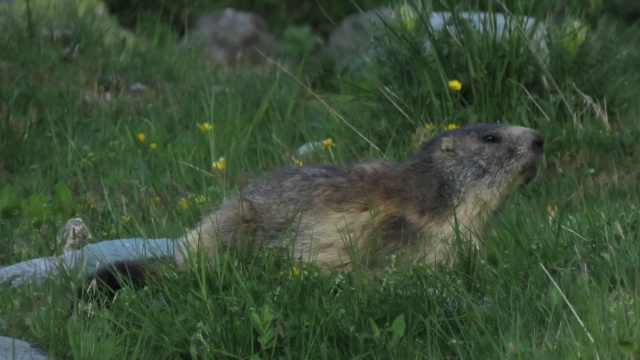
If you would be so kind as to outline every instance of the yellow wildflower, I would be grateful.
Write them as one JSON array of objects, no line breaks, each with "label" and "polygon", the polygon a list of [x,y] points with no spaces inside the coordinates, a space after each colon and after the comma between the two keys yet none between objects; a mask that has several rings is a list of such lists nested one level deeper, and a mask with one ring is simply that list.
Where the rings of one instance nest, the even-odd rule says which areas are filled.
[{"label": "yellow wildflower", "polygon": [[161,198],[158,196],[154,197],[153,196],[152,202],[153,200],[154,204],[159,205],[161,202]]},{"label": "yellow wildflower", "polygon": [[218,161],[213,162],[212,167],[219,170],[224,171],[226,167],[226,162],[223,156],[218,159]]},{"label": "yellow wildflower", "polygon": [[324,140],[323,140],[321,144],[324,149],[327,149],[334,145],[333,142],[332,138],[328,138]]},{"label": "yellow wildflower", "polygon": [[209,124],[211,123],[204,123],[196,124],[201,131],[206,132],[213,130],[213,125]]},{"label": "yellow wildflower", "polygon": [[140,142],[145,142],[146,139],[145,134],[141,133],[139,133],[138,132],[137,137]]},{"label": "yellow wildflower", "polygon": [[157,148],[157,144],[156,142],[152,142],[150,145],[150,149],[153,150],[155,150]]},{"label": "yellow wildflower", "polygon": [[456,80],[450,80],[448,83],[449,88],[452,90],[456,91],[460,91],[462,87],[462,85],[460,81]]},{"label": "yellow wildflower", "polygon": [[124,215],[121,217],[123,222],[127,223],[131,220],[131,216],[127,215]]},{"label": "yellow wildflower", "polygon": [[294,159],[293,161],[295,166],[303,166],[303,162],[302,161],[298,159]]},{"label": "yellow wildflower", "polygon": [[94,202],[91,202],[90,207],[91,209],[95,209],[97,208],[97,204],[94,200]]},{"label": "yellow wildflower", "polygon": [[446,130],[453,130],[458,128],[458,125],[454,124],[449,124],[446,126]]},{"label": "yellow wildflower", "polygon": [[188,202],[185,198],[181,198],[180,201],[180,206],[184,209],[188,208],[189,207],[189,203]]},{"label": "yellow wildflower", "polygon": [[293,266],[291,270],[289,272],[289,276],[290,278],[294,276],[298,277],[299,275],[300,277],[300,270],[295,266]]},{"label": "yellow wildflower", "polygon": [[549,204],[547,207],[547,212],[552,215],[555,211],[555,207],[553,205]]},{"label": "yellow wildflower", "polygon": [[430,122],[430,123],[425,124],[425,128],[429,131],[433,131],[437,128],[436,127],[433,123]]},{"label": "yellow wildflower", "polygon": [[200,195],[195,197],[195,201],[197,204],[201,204],[205,202],[206,198],[204,195]]}]

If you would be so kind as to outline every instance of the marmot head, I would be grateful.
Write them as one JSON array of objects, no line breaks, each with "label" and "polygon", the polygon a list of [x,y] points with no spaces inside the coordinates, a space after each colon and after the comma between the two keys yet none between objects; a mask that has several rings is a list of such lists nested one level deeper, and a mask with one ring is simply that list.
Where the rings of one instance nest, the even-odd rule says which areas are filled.
[{"label": "marmot head", "polygon": [[538,167],[543,160],[544,152],[544,139],[542,135],[534,130],[519,126],[487,124],[480,124],[447,131],[433,138],[424,144],[412,162],[430,175],[439,178],[453,188],[464,193],[472,189],[479,191],[492,191],[501,192],[504,187],[514,182],[525,184],[529,182],[536,176]]}]

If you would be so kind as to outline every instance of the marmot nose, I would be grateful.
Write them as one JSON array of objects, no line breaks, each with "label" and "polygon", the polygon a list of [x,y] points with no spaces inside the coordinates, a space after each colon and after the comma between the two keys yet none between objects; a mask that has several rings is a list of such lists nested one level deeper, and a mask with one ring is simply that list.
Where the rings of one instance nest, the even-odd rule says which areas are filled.
[{"label": "marmot nose", "polygon": [[534,132],[534,133],[531,140],[531,150],[535,153],[543,153],[544,151],[544,138],[540,133],[536,132]]}]

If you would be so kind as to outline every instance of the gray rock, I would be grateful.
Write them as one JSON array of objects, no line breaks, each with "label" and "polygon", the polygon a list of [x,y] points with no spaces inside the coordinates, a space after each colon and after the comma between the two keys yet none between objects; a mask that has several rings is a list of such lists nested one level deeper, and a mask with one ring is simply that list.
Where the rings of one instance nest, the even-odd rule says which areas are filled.
[{"label": "gray rock", "polygon": [[143,92],[147,90],[148,90],[148,86],[142,83],[138,82],[137,82],[135,83],[134,83],[129,86],[129,90],[135,92]]},{"label": "gray rock", "polygon": [[174,258],[174,240],[168,239],[152,239],[132,238],[106,241],[88,245],[79,250],[70,251],[61,256],[48,257],[33,259],[6,267],[0,269],[0,282],[10,281],[12,286],[17,286],[26,282],[38,284],[48,277],[55,276],[63,271],[87,274],[91,274],[104,265],[118,261],[148,259]]},{"label": "gray rock", "polygon": [[367,60],[368,56],[373,56],[373,37],[376,31],[383,28],[385,23],[396,18],[396,13],[393,9],[386,7],[382,7],[373,10],[351,15],[341,21],[335,30],[330,34],[325,47],[325,54],[340,66],[352,68],[359,66],[353,62],[359,63]]},{"label": "gray rock", "polygon": [[182,40],[182,45],[192,47],[202,48],[205,55],[215,64],[234,67],[240,64],[256,65],[266,63],[267,59],[261,53],[270,57],[275,56],[277,46],[273,36],[268,30],[266,22],[256,14],[237,10],[229,7],[224,10],[200,17],[197,21],[195,28]]},{"label": "gray rock", "polygon": [[44,360],[48,359],[45,353],[27,342],[21,340],[0,336],[0,360]]}]

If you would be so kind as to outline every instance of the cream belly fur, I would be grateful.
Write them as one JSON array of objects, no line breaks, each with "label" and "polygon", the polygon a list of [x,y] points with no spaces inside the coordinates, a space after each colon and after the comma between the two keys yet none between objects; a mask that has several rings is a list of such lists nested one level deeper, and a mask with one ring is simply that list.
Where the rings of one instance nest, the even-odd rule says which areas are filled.
[{"label": "cream belly fur", "polygon": [[199,225],[176,243],[176,261],[181,267],[186,264],[194,251],[204,251],[209,261],[214,261],[219,253],[239,248],[246,248],[259,252],[271,247],[284,249],[292,261],[299,262],[313,262],[325,270],[351,270],[354,262],[366,262],[369,255],[382,259],[396,254],[401,263],[434,267],[451,264],[455,259],[455,233],[480,245],[475,237],[511,192],[534,178],[543,157],[543,138],[538,132],[524,127],[504,125],[476,125],[445,132],[425,143],[408,163],[379,162],[284,169],[254,182],[223,203],[219,209],[204,217]]}]

